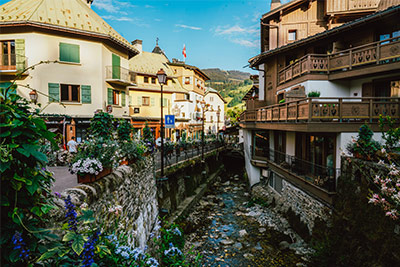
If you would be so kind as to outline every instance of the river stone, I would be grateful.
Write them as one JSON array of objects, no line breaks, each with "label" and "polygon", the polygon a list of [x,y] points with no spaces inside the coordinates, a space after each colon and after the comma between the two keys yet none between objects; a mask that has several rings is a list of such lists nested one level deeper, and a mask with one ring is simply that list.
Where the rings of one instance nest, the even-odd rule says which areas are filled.
[{"label": "river stone", "polygon": [[253,256],[253,255],[249,253],[245,253],[243,256],[247,259],[249,259],[255,256]]},{"label": "river stone", "polygon": [[244,229],[242,230],[240,230],[239,233],[240,237],[243,237],[248,234],[246,230]]},{"label": "river stone", "polygon": [[289,248],[290,244],[286,241],[283,241],[279,243],[279,249],[281,250],[285,250]]},{"label": "river stone", "polygon": [[266,228],[259,228],[259,232],[262,233],[266,231]]},{"label": "river stone", "polygon": [[238,242],[234,244],[233,247],[240,250],[241,248],[242,250],[243,246],[240,242]]},{"label": "river stone", "polygon": [[220,242],[224,245],[230,245],[234,243],[235,242],[229,239],[225,239]]},{"label": "river stone", "polygon": [[255,247],[256,250],[263,250],[263,249],[260,244],[259,241]]}]

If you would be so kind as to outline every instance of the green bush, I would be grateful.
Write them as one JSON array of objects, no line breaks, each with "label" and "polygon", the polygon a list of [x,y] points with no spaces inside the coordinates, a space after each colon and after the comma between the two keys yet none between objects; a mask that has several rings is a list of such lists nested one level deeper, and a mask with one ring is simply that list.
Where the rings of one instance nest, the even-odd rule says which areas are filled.
[{"label": "green bush", "polygon": [[133,128],[131,124],[128,120],[120,120],[118,125],[117,127],[117,131],[118,139],[121,141],[126,141],[131,139],[131,135],[133,130]]},{"label": "green bush", "polygon": [[[2,266],[29,265],[38,254],[48,249],[40,243],[51,236],[47,230],[43,228],[47,222],[44,215],[48,213],[52,208],[51,198],[49,198],[51,185],[54,180],[50,172],[46,171],[47,160],[46,155],[39,151],[40,141],[46,139],[53,144],[55,135],[48,131],[44,121],[38,117],[38,112],[30,109],[26,100],[18,96],[11,88],[0,90],[0,108],[1,142],[0,146],[1,164],[0,168],[1,184],[1,224],[0,241],[2,260]],[[15,250],[13,240],[15,243]]]},{"label": "green bush", "polygon": [[101,111],[101,112],[96,113],[91,120],[90,126],[89,130],[90,134],[96,137],[101,137],[105,139],[113,139],[113,134],[114,130],[113,119],[112,115],[109,114]]},{"label": "green bush", "polygon": [[308,93],[308,97],[320,97],[320,92],[318,91],[312,91]]}]

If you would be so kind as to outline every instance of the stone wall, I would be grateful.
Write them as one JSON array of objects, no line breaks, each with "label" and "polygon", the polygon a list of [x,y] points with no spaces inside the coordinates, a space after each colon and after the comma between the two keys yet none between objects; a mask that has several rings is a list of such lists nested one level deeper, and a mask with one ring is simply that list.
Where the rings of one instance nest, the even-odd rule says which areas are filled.
[{"label": "stone wall", "polygon": [[290,183],[282,179],[282,191],[279,193],[270,187],[266,181],[263,181],[252,188],[252,194],[253,198],[263,200],[277,212],[286,215],[291,225],[303,238],[307,238],[307,235],[311,235],[317,219],[321,221],[328,222],[331,214],[331,209],[303,191]]},{"label": "stone wall", "polygon": [[219,156],[219,152],[214,152],[206,155],[204,163],[201,161],[200,157],[185,162],[167,170],[166,172],[167,180],[158,183],[158,200],[160,208],[165,212],[171,215],[185,199],[195,194],[195,190],[202,184],[206,182],[207,178],[223,164]]},{"label": "stone wall", "polygon": [[146,246],[158,218],[157,189],[154,177],[152,160],[149,158],[145,161],[140,162],[136,165],[126,166],[120,166],[111,174],[93,183],[78,186],[64,190],[61,194],[61,199],[55,199],[55,203],[60,207],[52,216],[57,221],[62,221],[65,215],[63,199],[70,195],[74,204],[80,206],[86,202],[88,208],[94,211],[96,218],[100,218],[106,222],[103,228],[115,226],[116,216],[110,212],[110,208],[116,207],[118,205],[122,206],[122,213],[117,217],[120,218],[117,228],[117,233],[124,233],[127,237],[130,244],[143,249]]}]

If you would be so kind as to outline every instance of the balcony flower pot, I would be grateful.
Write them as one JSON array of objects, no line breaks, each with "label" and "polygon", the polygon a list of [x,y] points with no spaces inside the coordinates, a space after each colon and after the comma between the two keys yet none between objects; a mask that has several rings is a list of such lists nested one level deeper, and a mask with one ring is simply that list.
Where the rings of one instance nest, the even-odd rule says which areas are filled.
[{"label": "balcony flower pot", "polygon": [[105,176],[106,176],[112,172],[112,168],[110,166],[109,168],[105,168],[100,172],[97,175],[88,173],[84,175],[81,175],[77,174],[77,177],[78,183],[84,183],[82,184],[94,182],[100,179]]}]

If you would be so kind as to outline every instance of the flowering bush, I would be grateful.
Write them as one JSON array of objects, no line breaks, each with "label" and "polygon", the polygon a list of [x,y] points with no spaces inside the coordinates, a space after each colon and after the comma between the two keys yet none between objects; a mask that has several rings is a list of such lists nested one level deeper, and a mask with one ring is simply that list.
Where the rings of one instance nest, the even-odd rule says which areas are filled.
[{"label": "flowering bush", "polygon": [[120,142],[120,144],[121,158],[131,162],[134,161],[141,160],[143,156],[144,152],[146,148],[140,142],[132,141],[122,141],[124,142]]},{"label": "flowering bush", "polygon": [[97,175],[103,170],[103,166],[101,162],[99,160],[95,159],[85,158],[87,159],[80,159],[74,163],[72,165],[71,171],[72,173],[76,173],[80,175],[89,174],[93,174]]},{"label": "flowering bush", "polygon": [[[385,163],[382,159],[377,163],[382,167],[384,171],[377,173],[373,179],[373,181],[376,186],[375,190],[370,190],[369,202],[379,206],[385,211],[385,215],[395,220],[399,219],[400,201],[400,168],[393,163]],[[383,147],[381,153],[387,156],[386,151]]]}]

